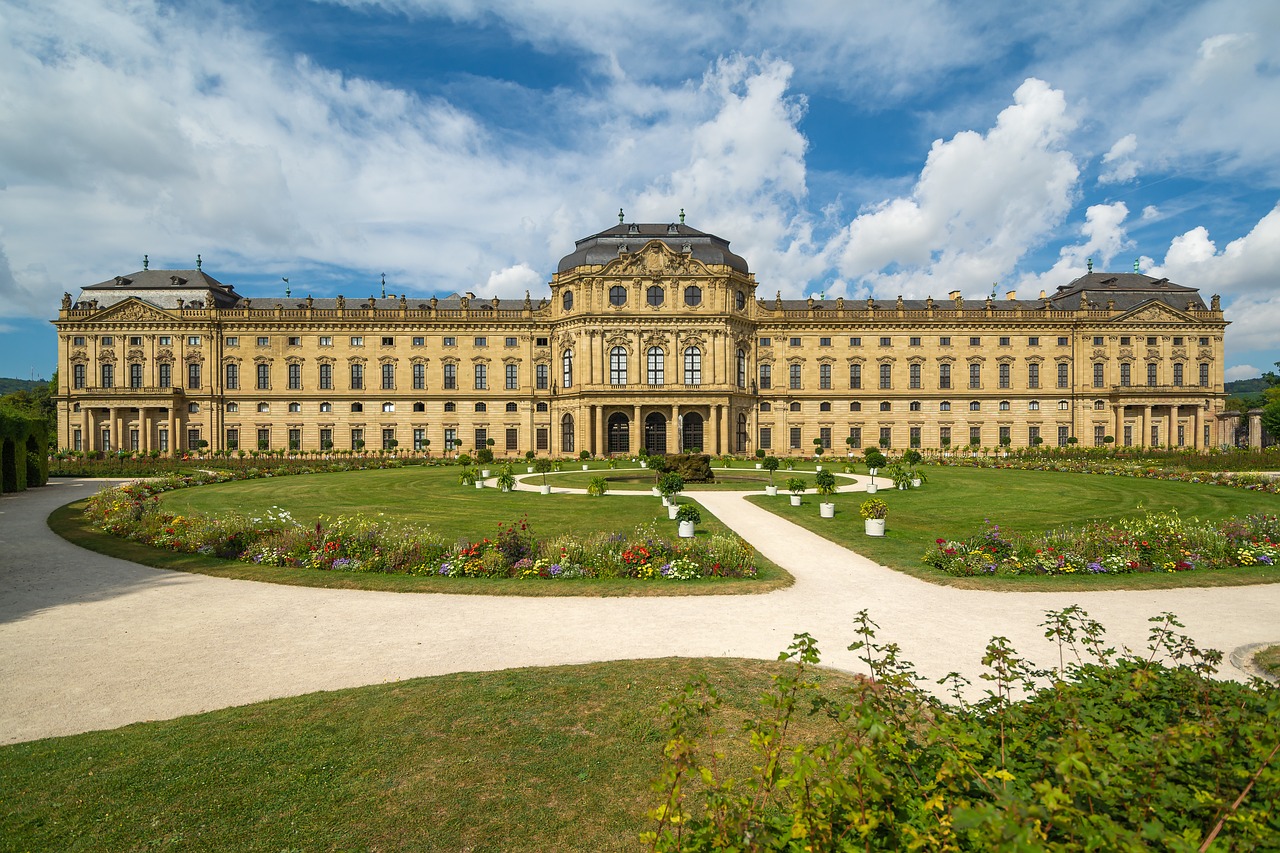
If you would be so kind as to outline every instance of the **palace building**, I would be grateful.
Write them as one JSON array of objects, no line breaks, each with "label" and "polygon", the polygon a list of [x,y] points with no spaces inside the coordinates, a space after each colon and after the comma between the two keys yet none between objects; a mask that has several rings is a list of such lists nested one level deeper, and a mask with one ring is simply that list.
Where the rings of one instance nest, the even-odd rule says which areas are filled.
[{"label": "palace building", "polygon": [[58,317],[59,445],[80,450],[361,449],[472,450],[492,438],[496,455],[664,452],[811,454],[815,438],[824,448],[1010,446],[1118,443],[1201,448],[1232,441],[1221,422],[1224,320],[1217,295],[1207,307],[1197,289],[1135,273],[1089,273],[1036,298],[966,300],[955,290],[945,298],[874,300],[760,298],[754,274],[726,240],[684,225],[623,223],[578,241],[551,278],[549,298],[485,299],[470,293],[442,298],[246,298],[201,270],[142,270],[66,293]]}]

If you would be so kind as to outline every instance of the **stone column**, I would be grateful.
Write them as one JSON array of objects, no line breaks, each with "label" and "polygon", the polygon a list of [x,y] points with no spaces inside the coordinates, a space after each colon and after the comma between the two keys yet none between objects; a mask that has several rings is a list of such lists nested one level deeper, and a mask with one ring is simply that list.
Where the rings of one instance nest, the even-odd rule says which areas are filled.
[{"label": "stone column", "polygon": [[118,451],[124,449],[123,444],[123,417],[122,410],[118,407],[111,407],[109,415],[109,426],[111,433],[111,447],[113,451]]},{"label": "stone column", "polygon": [[177,434],[177,420],[176,401],[168,408],[167,428],[168,426],[168,452],[172,455],[176,454],[177,444],[176,436]]},{"label": "stone column", "polygon": [[641,406],[637,404],[633,406],[634,415],[633,415],[631,452],[636,454],[643,445],[644,437],[643,426],[641,420]]},{"label": "stone column", "polygon": [[605,442],[605,420],[603,416],[603,406],[592,406],[595,434],[595,445],[592,449],[593,454],[597,456],[601,456],[605,454],[607,450],[607,446]]},{"label": "stone column", "polygon": [[1203,449],[1203,407],[1198,404],[1193,407],[1193,434],[1191,446],[1197,449]]},{"label": "stone column", "polygon": [[594,383],[594,332],[589,330],[582,338],[586,352],[586,366],[585,383],[580,379],[579,381],[588,386]]},{"label": "stone column", "polygon": [[1164,443],[1169,446],[1176,446],[1178,418],[1180,411],[1180,406],[1171,404],[1168,408],[1169,412],[1168,421],[1169,425],[1166,439]]},{"label": "stone column", "polygon": [[672,406],[672,413],[669,425],[670,435],[668,443],[668,453],[677,454],[681,452],[680,442],[681,438],[680,411],[680,406],[677,404]]},{"label": "stone column", "polygon": [[88,407],[82,404],[80,413],[81,417],[81,431],[82,433],[81,446],[82,451],[88,451],[94,449],[93,433],[92,410]]},{"label": "stone column", "polygon": [[1150,429],[1152,414],[1152,405],[1145,405],[1142,407],[1141,430],[1141,435],[1138,441],[1134,442],[1136,446],[1148,446],[1150,443]]},{"label": "stone column", "polygon": [[1262,409],[1254,409],[1247,412],[1248,422],[1248,435],[1249,447],[1259,451],[1262,447],[1262,439],[1263,431],[1261,421]]},{"label": "stone column", "polygon": [[1123,440],[1123,431],[1125,407],[1121,404],[1114,407],[1114,427],[1112,432],[1117,446],[1121,444]]},{"label": "stone column", "polygon": [[151,420],[150,409],[146,407],[139,407],[140,450],[144,452],[149,452],[152,446],[151,435]]}]

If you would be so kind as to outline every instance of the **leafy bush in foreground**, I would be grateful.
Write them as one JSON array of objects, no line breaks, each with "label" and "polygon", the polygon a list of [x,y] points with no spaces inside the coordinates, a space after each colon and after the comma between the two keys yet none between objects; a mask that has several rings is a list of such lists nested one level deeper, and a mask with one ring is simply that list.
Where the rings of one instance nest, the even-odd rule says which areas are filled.
[{"label": "leafy bush in foreground", "polygon": [[[865,610],[856,619],[859,640],[849,647],[861,654],[873,677],[837,693],[821,687],[817,644],[803,633],[780,658],[795,664],[761,700],[764,714],[744,725],[757,758],[751,779],[726,778],[715,741],[716,692],[706,681],[689,685],[672,703],[663,774],[654,786],[664,799],[651,813],[657,827],[643,836],[654,851],[763,850],[1144,851],[1275,850],[1280,842],[1279,690],[1258,680],[1248,685],[1211,679],[1222,654],[1195,647],[1171,613],[1153,618],[1146,654],[1106,648],[1101,627],[1075,606],[1047,614],[1045,635],[1059,645],[1058,667],[1038,671],[1000,636],[990,641],[983,659],[988,686],[977,703],[963,701],[967,682],[954,672],[942,680],[954,701],[942,702],[916,686],[922,680],[900,656],[897,644],[880,644]],[[794,742],[790,723],[804,712],[825,716],[830,737],[816,742]]]}]

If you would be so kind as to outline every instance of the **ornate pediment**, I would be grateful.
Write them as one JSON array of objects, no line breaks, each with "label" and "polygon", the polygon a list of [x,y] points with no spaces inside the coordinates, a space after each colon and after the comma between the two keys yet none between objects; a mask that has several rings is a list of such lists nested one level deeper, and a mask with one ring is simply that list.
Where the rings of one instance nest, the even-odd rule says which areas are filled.
[{"label": "ornate pediment", "polygon": [[623,254],[608,263],[603,272],[610,275],[641,275],[655,278],[686,275],[705,275],[708,271],[705,265],[694,259],[690,253],[676,252],[661,241],[653,240],[634,253]]},{"label": "ornate pediment", "polygon": [[141,322],[151,321],[171,323],[175,318],[169,313],[135,297],[131,297],[123,301],[102,310],[93,320],[98,321],[120,321]]},{"label": "ornate pediment", "polygon": [[1127,313],[1116,318],[1116,322],[1137,323],[1147,323],[1192,322],[1191,318],[1184,313],[1173,308],[1162,302],[1152,301],[1136,307]]}]

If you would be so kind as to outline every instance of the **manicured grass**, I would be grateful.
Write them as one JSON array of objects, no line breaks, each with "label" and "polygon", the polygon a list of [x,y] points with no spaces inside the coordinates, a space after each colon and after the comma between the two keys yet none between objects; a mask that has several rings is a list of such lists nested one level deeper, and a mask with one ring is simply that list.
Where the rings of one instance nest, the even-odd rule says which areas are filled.
[{"label": "manicured grass", "polygon": [[[502,493],[495,489],[464,488],[457,483],[458,468],[407,468],[303,475],[234,482],[181,490],[163,495],[161,500],[176,513],[196,511],[215,515],[230,508],[253,516],[278,506],[308,525],[325,516],[379,512],[422,523],[447,538],[472,541],[495,535],[499,523],[511,524],[526,515],[534,533],[548,539],[563,532],[585,534],[600,530],[629,532],[641,523],[654,522],[660,532],[675,537],[676,527],[657,498],[619,496],[599,498],[568,494]],[[618,596],[756,594],[791,585],[795,578],[772,562],[757,556],[758,577],[752,579],[718,578],[675,583],[626,579],[539,580],[535,579],[419,577],[392,574],[332,572],[256,565],[152,548],[95,531],[82,519],[82,500],[52,513],[48,523],[55,532],[91,550],[155,567],[233,578],[316,587],[461,594],[545,596]],[[727,529],[712,514],[704,510],[698,536]]]},{"label": "manicured grass", "polygon": [[[648,786],[657,775],[666,737],[661,705],[691,679],[704,672],[722,695],[727,765],[741,776],[751,763],[741,725],[781,664],[730,659],[663,659],[443,676],[278,700],[170,720],[0,748],[0,789],[6,791],[0,826],[4,849],[76,851],[170,849],[231,850],[523,850],[590,851],[637,850],[637,834],[652,825],[644,813],[660,801]],[[852,676],[823,671],[827,686],[846,684]],[[821,719],[799,715],[799,725],[809,729]]]},{"label": "manicured grass", "polygon": [[[586,489],[590,480],[603,475],[609,485],[609,491],[648,492],[655,483],[655,475],[653,471],[636,468],[621,468],[612,470],[607,469],[584,472],[580,470],[547,474],[547,483],[555,488],[569,488]],[[770,483],[769,472],[745,467],[725,469],[713,466],[715,483],[686,483],[686,491],[724,490],[731,491],[761,491]],[[808,489],[813,487],[814,473],[810,465],[810,470],[780,471],[775,472],[773,481],[782,491],[786,480],[793,477],[805,480]],[[535,475],[523,481],[537,485],[541,483],[541,475]],[[838,482],[842,485],[853,481],[838,478]]]},{"label": "manicured grass", "polygon": [[1271,645],[1257,652],[1253,658],[1253,663],[1274,680],[1280,680],[1280,645]]},{"label": "manicured grass", "polygon": [[819,519],[816,496],[806,495],[802,507],[791,507],[785,497],[752,496],[749,500],[814,532],[885,565],[935,583],[965,588],[1043,591],[1222,586],[1280,582],[1280,567],[1235,568],[1230,570],[1117,575],[955,578],[924,566],[920,560],[939,538],[960,540],[984,529],[986,519],[1006,530],[1039,531],[1095,519],[1138,517],[1149,511],[1177,510],[1183,517],[1210,520],[1280,510],[1280,502],[1275,495],[1217,486],[1111,476],[1016,470],[927,466],[928,480],[922,488],[902,491],[882,486],[878,494],[890,507],[885,538],[865,537],[858,507],[868,496],[861,492],[835,495],[836,518]]}]

